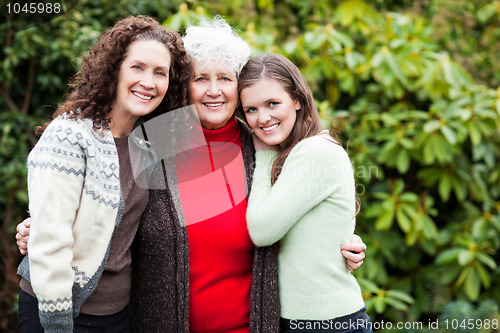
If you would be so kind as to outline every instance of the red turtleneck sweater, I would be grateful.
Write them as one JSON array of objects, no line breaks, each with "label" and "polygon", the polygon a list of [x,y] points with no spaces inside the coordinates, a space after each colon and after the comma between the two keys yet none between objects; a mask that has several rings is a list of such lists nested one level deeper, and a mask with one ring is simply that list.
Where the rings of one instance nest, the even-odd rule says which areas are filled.
[{"label": "red turtleneck sweater", "polygon": [[203,130],[204,138],[194,138],[194,148],[178,156],[177,173],[181,201],[186,222],[189,240],[190,289],[189,314],[191,332],[244,333],[249,331],[250,293],[252,275],[253,245],[249,236],[245,220],[246,210],[245,175],[243,159],[241,151],[241,138],[237,120],[233,117],[223,128],[215,130]]}]

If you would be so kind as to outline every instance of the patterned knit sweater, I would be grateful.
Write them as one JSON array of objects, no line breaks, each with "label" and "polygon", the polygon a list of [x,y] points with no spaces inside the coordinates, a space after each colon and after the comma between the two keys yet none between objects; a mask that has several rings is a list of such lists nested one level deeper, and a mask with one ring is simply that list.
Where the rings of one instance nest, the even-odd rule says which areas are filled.
[{"label": "patterned knit sweater", "polygon": [[30,281],[38,299],[40,320],[46,332],[73,332],[73,318],[77,316],[81,305],[93,291],[101,276],[108,256],[110,241],[114,230],[121,220],[124,204],[120,186],[118,154],[111,132],[107,130],[94,130],[91,119],[75,120],[62,116],[51,122],[28,157],[28,181],[29,207],[32,218],[29,246],[29,256],[25,257],[19,268],[18,273]]}]

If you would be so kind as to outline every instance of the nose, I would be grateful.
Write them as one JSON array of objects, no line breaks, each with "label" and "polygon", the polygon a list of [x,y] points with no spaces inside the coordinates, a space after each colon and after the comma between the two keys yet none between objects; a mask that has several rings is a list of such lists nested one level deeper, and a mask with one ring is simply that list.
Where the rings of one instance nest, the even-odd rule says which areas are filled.
[{"label": "nose", "polygon": [[206,94],[209,96],[217,96],[221,94],[221,90],[219,86],[215,80],[211,80],[209,85],[207,89]]},{"label": "nose", "polygon": [[261,124],[265,124],[269,122],[271,119],[271,115],[266,111],[259,111],[258,113],[259,121]]},{"label": "nose", "polygon": [[146,80],[142,80],[138,83],[146,89],[153,89],[155,86],[153,82]]},{"label": "nose", "polygon": [[140,85],[146,89],[153,89],[155,86],[151,78],[143,78],[139,83]]}]

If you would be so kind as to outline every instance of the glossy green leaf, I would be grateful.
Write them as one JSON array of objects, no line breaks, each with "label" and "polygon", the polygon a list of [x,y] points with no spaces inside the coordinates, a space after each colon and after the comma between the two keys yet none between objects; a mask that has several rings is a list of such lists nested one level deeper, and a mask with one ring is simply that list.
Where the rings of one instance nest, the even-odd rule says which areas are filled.
[{"label": "glossy green leaf", "polygon": [[485,269],[481,263],[477,262],[476,263],[474,267],[480,279],[482,284],[485,288],[489,288],[491,284],[491,281],[490,276],[486,269]]},{"label": "glossy green leaf", "polygon": [[437,265],[442,265],[451,263],[458,260],[459,253],[464,250],[460,248],[452,248],[447,250],[446,250],[439,254],[435,261]]},{"label": "glossy green leaf", "polygon": [[410,231],[411,227],[411,221],[404,213],[401,207],[399,207],[396,212],[396,215],[397,221],[402,230],[406,233],[407,233]]},{"label": "glossy green leaf", "polygon": [[478,276],[474,270],[469,270],[467,275],[465,279],[464,286],[465,291],[469,299],[474,301],[478,298],[481,287],[480,282],[480,280]]},{"label": "glossy green leaf", "polygon": [[447,201],[449,198],[450,193],[452,188],[452,184],[450,178],[447,174],[444,174],[441,178],[439,182],[439,188],[438,186],[439,193],[443,201]]},{"label": "glossy green leaf", "polygon": [[394,218],[394,211],[390,210],[391,211],[386,211],[376,220],[375,225],[376,229],[379,230],[387,230],[392,226]]},{"label": "glossy green leaf", "polygon": [[475,253],[472,252],[466,249],[462,250],[461,250],[458,255],[458,263],[462,266],[466,266],[474,260],[475,260],[476,256]]},{"label": "glossy green leaf", "polygon": [[409,155],[407,151],[402,149],[399,152],[396,159],[396,166],[399,172],[402,174],[406,173],[408,171],[410,164],[410,159]]},{"label": "glossy green leaf", "polygon": [[480,143],[481,139],[481,135],[479,130],[474,122],[470,122],[469,124],[470,138],[472,142],[474,145],[478,145]]},{"label": "glossy green leaf", "polygon": [[455,145],[457,142],[457,138],[455,133],[450,127],[446,126],[442,126],[441,129],[442,134],[444,135],[447,140],[451,145]]},{"label": "glossy green leaf", "polygon": [[486,254],[480,252],[476,255],[478,256],[478,260],[482,263],[494,270],[495,269],[497,268],[497,265],[494,259],[490,256]]},{"label": "glossy green leaf", "polygon": [[375,304],[374,302],[375,309],[377,313],[382,313],[385,311],[387,303],[385,298],[381,296],[379,296],[374,299]]}]

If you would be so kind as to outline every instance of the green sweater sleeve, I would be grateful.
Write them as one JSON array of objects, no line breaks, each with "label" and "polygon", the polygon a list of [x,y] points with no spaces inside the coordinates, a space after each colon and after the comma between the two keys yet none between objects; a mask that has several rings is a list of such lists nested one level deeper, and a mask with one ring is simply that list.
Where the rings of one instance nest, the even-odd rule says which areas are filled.
[{"label": "green sweater sleeve", "polygon": [[341,178],[352,173],[352,167],[348,157],[342,147],[319,136],[302,140],[292,151],[285,162],[281,174],[272,188],[270,182],[270,170],[276,153],[269,151],[260,151],[256,153],[256,165],[251,193],[249,200],[247,212],[247,220],[248,228],[251,238],[257,246],[266,246],[279,241],[298,220],[321,202],[326,199],[333,193],[340,190],[344,185]]}]

